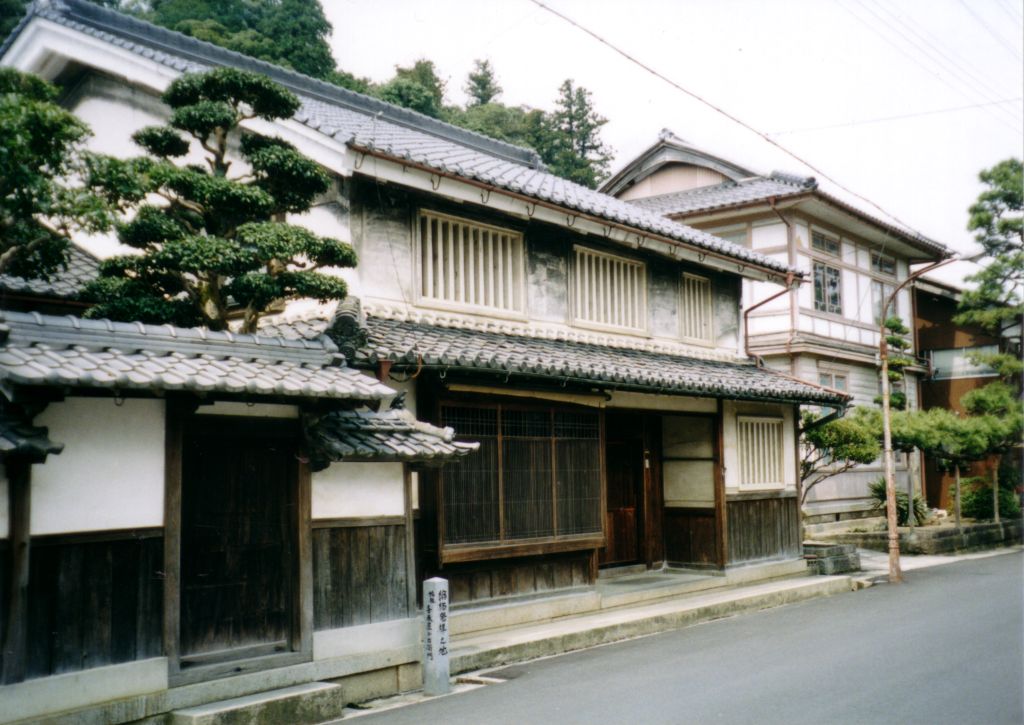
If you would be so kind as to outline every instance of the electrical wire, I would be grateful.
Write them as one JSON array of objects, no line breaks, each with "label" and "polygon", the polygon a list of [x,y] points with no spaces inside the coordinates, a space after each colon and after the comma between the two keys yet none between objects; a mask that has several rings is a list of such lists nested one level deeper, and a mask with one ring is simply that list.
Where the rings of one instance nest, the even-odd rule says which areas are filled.
[{"label": "electrical wire", "polygon": [[[941,43],[920,23],[921,31],[928,34],[932,40],[928,39],[911,24],[907,23],[879,0],[874,0],[874,4],[894,21],[927,46],[932,52],[922,49],[929,57],[954,75],[965,86],[985,101],[995,101],[1003,95],[1001,91],[990,84],[984,73],[959,56],[959,61],[954,59],[941,47]],[[998,109],[1005,111],[1007,116],[1016,124],[1021,124],[1021,119],[1007,109]],[[915,46],[919,47],[892,25],[888,25],[889,29],[900,35]],[[875,13],[860,0],[853,0],[884,22],[887,22]]]},{"label": "electrical wire", "polygon": [[982,27],[992,37],[1018,61],[1024,60],[1020,52],[1006,41],[1004,37],[995,32],[995,30],[963,0],[958,0],[964,8]]},{"label": "electrical wire", "polygon": [[[916,56],[910,53],[903,44],[898,43],[883,33],[871,23],[867,21],[855,12],[840,0],[836,4],[862,24],[871,32],[877,36],[936,79],[950,89],[969,100],[976,101],[969,93],[951,84],[941,75],[924,63]],[[1015,133],[1019,134],[1020,130],[1015,124],[1011,125],[1003,116],[990,112],[989,115]]]},{"label": "electrical wire", "polygon": [[560,12],[550,7],[540,0],[528,0],[535,5],[568,23],[651,75],[706,106],[770,144],[848,194],[864,202],[904,227],[921,236],[912,226],[878,204],[859,193],[852,190],[815,165],[773,139],[767,134],[757,129],[745,121],[671,79],[617,46],[600,35]]},{"label": "electrical wire", "polygon": [[1024,101],[1024,96],[1015,98],[1004,99],[987,103],[973,104],[891,116],[866,119],[843,123],[770,132],[766,135],[776,136],[851,127],[919,117],[957,112],[985,107],[985,106],[1006,104]]}]

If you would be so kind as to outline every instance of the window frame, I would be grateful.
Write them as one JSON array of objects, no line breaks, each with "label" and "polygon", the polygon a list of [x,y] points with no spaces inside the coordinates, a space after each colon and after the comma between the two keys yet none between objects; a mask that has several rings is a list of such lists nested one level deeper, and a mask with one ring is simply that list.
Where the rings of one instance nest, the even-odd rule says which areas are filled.
[{"label": "window frame", "polygon": [[[783,490],[786,486],[785,417],[780,415],[741,415],[737,414],[736,419],[737,479],[737,487],[740,492],[750,491]],[[742,423],[770,423],[777,428],[778,442],[777,469],[780,475],[778,481],[764,482],[753,482],[747,481],[744,469],[744,453]]]},{"label": "window frame", "polygon": [[[842,243],[840,238],[819,230],[812,229],[810,233],[811,237],[810,249],[835,258],[842,258]],[[822,245],[818,244],[819,239],[823,241]],[[834,245],[834,250],[831,246]]]},{"label": "window frame", "polygon": [[[570,297],[571,321],[573,326],[609,332],[645,336],[649,334],[648,295],[648,267],[644,261],[579,244],[573,244],[571,252]],[[639,270],[638,279],[642,281],[637,302],[638,314],[641,319],[638,326],[628,326],[596,321],[581,316],[580,301],[582,294],[580,287],[582,282],[579,262],[581,254],[604,259],[635,267]]]},{"label": "window frame", "polygon": [[[501,519],[504,503],[502,449],[503,445],[502,414],[507,411],[548,412],[553,418],[556,413],[589,413],[597,416],[598,428],[597,446],[600,531],[527,538],[509,538],[457,543],[450,543],[445,540],[445,516],[444,467],[437,474],[436,496],[438,557],[441,563],[451,563],[594,549],[606,546],[606,532],[605,416],[602,411],[589,407],[544,401],[541,405],[498,398],[483,400],[466,399],[447,396],[437,402],[437,420],[443,425],[447,424],[442,413],[445,407],[495,410],[498,422],[495,437],[499,451],[496,460],[498,515]],[[551,481],[553,529],[557,532],[557,483],[558,469],[554,462],[554,449],[559,440],[553,427],[550,436],[552,451]],[[473,439],[472,434],[467,434],[465,439]],[[500,529],[505,524],[499,520]]]},{"label": "window frame", "polygon": [[[714,280],[709,277],[688,272],[683,272],[680,278],[679,311],[680,339],[686,342],[708,347],[715,347],[716,340],[714,306]],[[697,280],[706,287],[707,292],[706,329],[706,337],[693,337],[685,334],[686,308],[685,283],[687,279]]]},{"label": "window frame", "polygon": [[[420,208],[416,212],[413,222],[414,247],[413,252],[413,283],[415,305],[423,307],[519,320],[528,320],[527,246],[524,232],[518,230],[426,208]],[[460,301],[424,294],[424,277],[426,270],[423,263],[424,243],[422,230],[425,218],[451,223],[508,236],[518,259],[513,262],[513,296],[518,297],[518,306],[514,308],[503,307]]]},{"label": "window frame", "polygon": [[[882,325],[887,317],[883,317],[882,312],[882,308],[886,299],[895,292],[896,287],[895,283],[872,278],[870,282],[871,286],[871,298],[873,320],[875,325]],[[894,316],[899,317],[899,296],[897,293],[893,300],[892,308],[889,312],[889,316]]]},{"label": "window frame", "polygon": [[[875,251],[870,251],[870,264],[872,272],[894,278],[898,276],[898,265],[896,257]],[[883,268],[882,261],[890,261],[892,266],[891,272]]]},{"label": "window frame", "polygon": [[[843,316],[843,289],[842,269],[822,261],[814,260],[812,268],[813,283],[814,311],[822,313]],[[834,309],[828,299],[828,289],[823,290],[823,308],[819,306],[818,291],[819,280],[818,271],[819,266],[823,270],[822,277],[823,286],[827,284],[827,273],[834,272],[838,281],[836,289],[838,302]]]}]

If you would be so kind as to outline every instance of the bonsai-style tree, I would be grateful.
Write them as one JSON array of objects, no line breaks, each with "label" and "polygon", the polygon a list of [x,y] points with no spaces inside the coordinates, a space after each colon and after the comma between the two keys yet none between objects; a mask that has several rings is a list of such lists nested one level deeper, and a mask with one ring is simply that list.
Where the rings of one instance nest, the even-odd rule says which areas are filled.
[{"label": "bonsai-style tree", "polygon": [[[983,387],[970,391],[961,398],[961,404],[967,412],[984,420],[988,428],[988,436],[989,440],[988,453],[998,457],[997,462],[1004,455],[1021,446],[1022,436],[1024,432],[1024,403],[1015,393],[1015,388],[1004,382],[993,382]],[[1000,519],[999,504],[999,467],[998,463],[992,466],[993,518],[997,523]]]},{"label": "bonsai-style tree", "polygon": [[802,493],[801,504],[805,501],[810,490],[823,481],[846,472],[860,464],[868,464],[876,460],[881,452],[881,421],[876,411],[865,408],[855,408],[849,415],[816,425],[816,414],[809,412],[804,413],[801,428],[801,467]]},{"label": "bonsai-style tree", "polygon": [[37,77],[6,68],[0,70],[0,274],[46,279],[65,265],[69,240],[74,233],[104,231],[110,227],[113,217],[102,198],[89,192],[80,182],[89,156],[82,145],[90,132],[85,125],[54,102],[58,92],[55,86]]},{"label": "bonsai-style tree", "polygon": [[278,120],[292,116],[300,104],[296,96],[262,75],[224,68],[179,77],[161,97],[172,110],[168,125],[143,128],[132,137],[150,156],[126,160],[102,158],[92,165],[90,182],[113,203],[132,212],[117,226],[119,241],[139,251],[106,260],[101,266],[101,276],[86,291],[97,303],[87,314],[92,317],[201,326],[223,331],[234,318],[242,332],[254,332],[261,315],[287,299],[309,297],[322,301],[342,299],[347,294],[344,280],[322,273],[323,268],[353,266],[357,260],[351,245],[284,222],[285,214],[306,212],[316,196],[329,189],[330,177],[283,139],[258,136],[244,131],[239,125],[250,119]]}]

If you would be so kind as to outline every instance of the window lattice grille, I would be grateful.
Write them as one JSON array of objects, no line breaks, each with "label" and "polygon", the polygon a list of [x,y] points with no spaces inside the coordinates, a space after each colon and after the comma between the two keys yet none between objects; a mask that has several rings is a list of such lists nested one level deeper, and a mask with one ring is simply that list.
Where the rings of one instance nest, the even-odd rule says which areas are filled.
[{"label": "window lattice grille", "polygon": [[711,281],[706,278],[684,273],[682,281],[682,312],[681,321],[683,338],[709,342],[713,340],[712,325],[712,300]]},{"label": "window lattice grille", "polygon": [[775,485],[784,485],[783,420],[774,418],[737,417],[740,486]]},{"label": "window lattice grille", "polygon": [[646,330],[646,271],[643,263],[583,248],[575,247],[575,320],[586,324],[640,331]]},{"label": "window lattice grille", "polygon": [[524,312],[523,236],[517,232],[422,211],[419,220],[419,295],[422,300],[433,301],[456,307],[485,309],[519,313]]}]

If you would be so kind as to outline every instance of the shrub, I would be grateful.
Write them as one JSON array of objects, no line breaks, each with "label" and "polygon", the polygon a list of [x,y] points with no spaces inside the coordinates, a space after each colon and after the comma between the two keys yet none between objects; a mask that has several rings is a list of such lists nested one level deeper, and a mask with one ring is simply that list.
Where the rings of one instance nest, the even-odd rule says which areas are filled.
[{"label": "shrub", "polygon": [[[963,516],[975,519],[994,519],[992,487],[990,479],[986,477],[962,478],[961,508]],[[999,492],[999,503],[1000,517],[1012,518],[1021,517],[1021,508],[1019,499],[1013,490],[1001,485]]]},{"label": "shrub", "polygon": [[[886,486],[884,478],[880,478],[869,485],[871,496],[876,502],[874,508],[878,510],[884,510],[886,506]],[[906,525],[908,520],[908,496],[906,492],[897,490],[896,495],[897,525]],[[914,504],[915,521],[920,524],[928,517],[928,510],[924,500],[918,495],[914,495]]]}]

